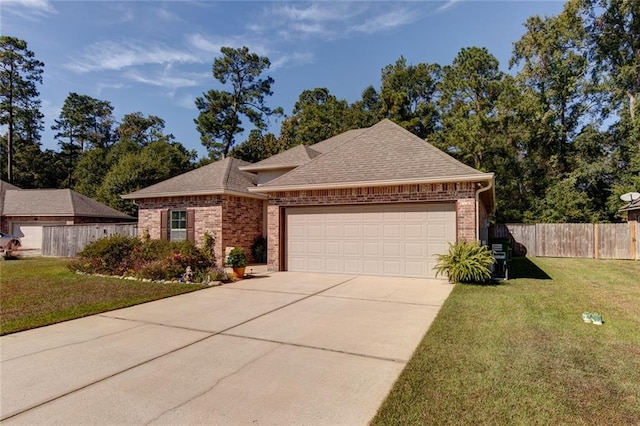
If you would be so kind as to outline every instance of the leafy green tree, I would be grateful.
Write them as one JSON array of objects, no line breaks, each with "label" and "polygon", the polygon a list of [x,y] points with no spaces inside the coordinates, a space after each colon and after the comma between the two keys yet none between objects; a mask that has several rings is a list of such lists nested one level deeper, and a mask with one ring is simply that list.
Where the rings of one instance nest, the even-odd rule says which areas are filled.
[{"label": "leafy green tree", "polygon": [[113,115],[113,108],[109,102],[96,99],[86,95],[80,95],[76,93],[70,93],[63,104],[59,117],[51,128],[57,131],[55,137],[61,147],[61,154],[65,159],[67,174],[67,187],[73,188],[75,184],[74,171],[86,148],[92,148],[99,149],[105,152],[109,149],[115,140],[115,135],[113,131],[113,126],[115,122]]},{"label": "leafy green tree", "polygon": [[531,125],[537,130],[528,147],[528,154],[536,157],[538,163],[546,165],[548,176],[554,179],[562,178],[571,168],[569,163],[572,153],[572,139],[580,132],[583,125],[592,122],[595,116],[595,102],[590,97],[592,88],[588,80],[589,65],[584,48],[585,33],[582,20],[576,15],[575,2],[570,1],[559,15],[542,19],[538,16],[529,17],[525,24],[526,32],[521,39],[514,44],[514,51],[511,65],[522,64],[518,77],[523,86],[523,90],[529,92],[530,99]]},{"label": "leafy green tree", "polygon": [[120,196],[154,184],[191,170],[193,166],[193,162],[197,155],[195,151],[187,151],[183,145],[177,142],[168,142],[163,139],[150,143],[139,151],[125,154],[112,166],[104,178],[97,194],[97,199],[114,208],[131,215],[137,215],[137,207],[129,200],[124,200]]},{"label": "leafy green tree", "polygon": [[348,102],[331,94],[327,88],[314,88],[316,89],[303,91],[295,104],[291,116],[286,118],[281,129],[281,135],[284,145],[293,146],[299,144],[310,145],[329,138],[352,128],[350,121],[350,108]]},{"label": "leafy green tree", "polygon": [[8,182],[14,182],[14,154],[20,142],[27,144],[39,143],[43,116],[40,112],[40,103],[37,85],[42,83],[42,76],[44,63],[36,59],[34,53],[28,49],[27,42],[14,37],[2,35],[0,41],[0,125],[8,127],[5,139],[7,164],[6,173]]},{"label": "leafy green tree", "polygon": [[441,94],[439,102],[442,113],[442,127],[437,144],[466,163],[476,168],[488,171],[487,154],[497,153],[497,146],[503,141],[495,136],[500,132],[497,119],[497,106],[502,90],[504,75],[499,69],[499,61],[485,48],[471,47],[462,49],[454,59],[452,65],[444,67],[440,88]]},{"label": "leafy green tree", "polygon": [[640,91],[640,2],[633,0],[580,0],[569,2],[567,7],[575,3],[579,3],[579,13],[585,22],[584,26],[589,43],[589,57],[594,61],[596,66],[593,73],[594,78],[598,82],[604,81],[610,85],[613,102],[623,102],[626,106],[631,120],[636,121],[639,114],[637,113]]},{"label": "leafy green tree", "polygon": [[[434,64],[420,63],[416,65],[408,65],[406,60],[402,55],[394,64],[388,65],[382,69],[382,84],[379,97],[381,116],[388,118],[420,137],[425,138],[435,131],[438,118],[438,110],[435,102],[437,87],[440,78],[441,66]],[[370,91],[367,95],[373,95]]]},{"label": "leafy green tree", "polygon": [[266,57],[261,57],[254,53],[250,53],[247,47],[238,48],[222,47],[221,51],[222,57],[215,59],[213,65],[213,77],[224,85],[230,83],[230,90],[210,90],[196,99],[196,106],[200,112],[198,118],[194,120],[197,129],[201,135],[201,141],[208,151],[212,159],[223,158],[227,156],[235,142],[235,136],[244,131],[242,117],[246,117],[253,126],[260,130],[265,130],[267,126],[266,118],[272,115],[281,113],[281,107],[273,110],[265,105],[265,97],[272,95],[271,87],[274,81],[271,77],[259,78],[270,66],[270,60]]},{"label": "leafy green tree", "polygon": [[142,148],[152,142],[166,138],[172,138],[172,135],[164,135],[165,122],[162,118],[152,115],[146,117],[140,112],[135,112],[125,115],[116,130],[120,141],[129,140]]},{"label": "leafy green tree", "polygon": [[362,91],[361,99],[355,102],[351,106],[351,122],[354,128],[365,128],[373,125],[380,121],[383,117],[380,95],[373,86],[370,85]]},{"label": "leafy green tree", "polygon": [[229,154],[229,156],[253,163],[257,162],[279,153],[289,148],[288,146],[284,145],[281,139],[279,139],[271,133],[263,135],[260,130],[254,129],[250,133],[246,141],[239,145],[235,146]]}]

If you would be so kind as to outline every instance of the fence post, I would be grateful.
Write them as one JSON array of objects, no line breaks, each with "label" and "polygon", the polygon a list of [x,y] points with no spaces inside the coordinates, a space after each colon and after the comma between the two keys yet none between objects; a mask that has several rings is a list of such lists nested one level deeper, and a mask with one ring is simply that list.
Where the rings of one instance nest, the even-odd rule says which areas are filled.
[{"label": "fence post", "polygon": [[633,260],[637,259],[636,244],[637,246],[636,237],[636,222],[631,221],[633,222],[629,222],[630,238],[630,258]]},{"label": "fence post", "polygon": [[593,224],[594,230],[594,258],[597,259],[599,258],[599,239],[598,224],[596,223],[597,224]]}]

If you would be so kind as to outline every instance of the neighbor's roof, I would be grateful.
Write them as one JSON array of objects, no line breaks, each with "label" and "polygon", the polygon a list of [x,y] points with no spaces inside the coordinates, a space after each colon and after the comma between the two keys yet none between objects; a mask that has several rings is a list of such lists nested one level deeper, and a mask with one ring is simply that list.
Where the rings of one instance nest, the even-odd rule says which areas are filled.
[{"label": "neighbor's roof", "polygon": [[242,166],[251,164],[235,158],[226,158],[201,167],[123,196],[126,199],[137,199],[163,197],[178,196],[208,195],[228,193],[256,197],[257,194],[250,194],[247,188],[256,184],[256,176],[250,173],[238,169]]},{"label": "neighbor's roof", "polygon": [[625,205],[618,210],[620,211],[629,211],[633,210],[640,209],[640,199],[637,199]]},{"label": "neighbor's roof", "polygon": [[254,172],[278,169],[294,168],[307,163],[316,157],[330,150],[347,142],[367,129],[353,129],[332,137],[328,139],[309,146],[305,145],[298,145],[283,152],[270,157],[256,163],[241,167],[241,170]]},{"label": "neighbor's roof", "polygon": [[4,206],[4,200],[5,192],[8,190],[15,190],[20,189],[20,188],[9,183],[4,181],[0,180],[0,214],[2,214]]},{"label": "neighbor's roof", "polygon": [[19,189],[15,190],[7,190],[5,194],[3,215],[8,216],[57,216],[111,218],[125,220],[132,220],[132,217],[100,203],[70,189]]},{"label": "neighbor's roof", "polygon": [[[263,185],[250,190],[256,192],[353,186],[455,181],[484,181],[493,179],[493,174],[481,172],[462,163],[389,120],[385,119],[370,128],[347,132],[350,137],[303,165]],[[323,144],[330,145],[331,139],[311,146],[312,150]]]}]

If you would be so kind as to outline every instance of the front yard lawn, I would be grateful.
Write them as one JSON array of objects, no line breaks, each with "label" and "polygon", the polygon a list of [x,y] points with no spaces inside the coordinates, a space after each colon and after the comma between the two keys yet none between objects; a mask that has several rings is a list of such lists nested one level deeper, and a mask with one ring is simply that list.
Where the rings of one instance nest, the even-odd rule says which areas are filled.
[{"label": "front yard lawn", "polygon": [[[581,259],[534,258],[514,260],[515,279],[493,286],[457,285],[372,422],[374,425],[443,424],[594,424],[608,425],[640,424],[640,262]],[[602,313],[605,322],[602,326],[583,323],[581,316],[584,311]]]},{"label": "front yard lawn", "polygon": [[54,258],[26,258],[28,259],[0,261],[0,334],[7,334],[133,305],[197,290],[202,289],[203,285],[181,284],[162,284],[106,278],[75,274],[67,269],[67,260]]}]

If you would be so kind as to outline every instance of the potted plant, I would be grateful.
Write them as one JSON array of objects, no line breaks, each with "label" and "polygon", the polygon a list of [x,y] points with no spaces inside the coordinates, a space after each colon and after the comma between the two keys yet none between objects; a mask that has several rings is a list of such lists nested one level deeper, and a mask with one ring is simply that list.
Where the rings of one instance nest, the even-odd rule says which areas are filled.
[{"label": "potted plant", "polygon": [[235,275],[239,278],[243,278],[244,274],[245,268],[248,262],[246,253],[244,249],[240,247],[234,247],[229,253],[227,260],[227,265],[233,269]]}]

